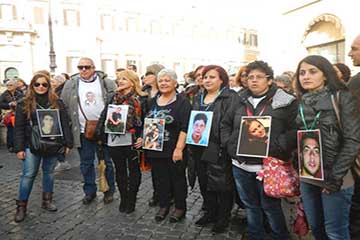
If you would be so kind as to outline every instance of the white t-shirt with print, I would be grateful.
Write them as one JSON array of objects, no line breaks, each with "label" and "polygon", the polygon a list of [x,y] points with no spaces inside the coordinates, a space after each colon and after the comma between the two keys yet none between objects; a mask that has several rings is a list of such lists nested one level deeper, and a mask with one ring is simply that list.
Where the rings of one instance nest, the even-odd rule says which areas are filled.
[{"label": "white t-shirt with print", "polygon": [[[105,105],[104,104],[101,88],[101,84],[98,76],[95,81],[89,82],[79,81],[79,100],[82,108],[88,120],[98,120],[102,111],[103,111]],[[84,132],[85,122],[85,118],[79,107],[79,114],[80,130],[82,134]]]}]

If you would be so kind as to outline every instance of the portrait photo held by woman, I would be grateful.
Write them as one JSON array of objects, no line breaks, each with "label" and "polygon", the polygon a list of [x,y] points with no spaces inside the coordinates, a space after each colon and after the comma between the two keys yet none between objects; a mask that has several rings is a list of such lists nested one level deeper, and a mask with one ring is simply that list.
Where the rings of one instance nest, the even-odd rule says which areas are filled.
[{"label": "portrait photo held by woman", "polygon": [[[317,55],[309,55],[300,61],[297,67],[295,76],[296,86],[296,91],[299,101],[299,109],[296,120],[296,125],[299,130],[309,130],[320,129],[321,139],[323,167],[323,181],[318,181],[317,186],[312,183],[305,182],[305,178],[300,178],[300,190],[306,216],[315,239],[341,239],[350,240],[349,227],[349,217],[351,201],[354,189],[354,181],[351,170],[360,147],[360,125],[359,104],[355,98],[349,91],[345,85],[339,78],[334,69],[333,65],[324,57]],[[332,98],[338,95],[339,116],[341,120],[341,128],[337,118],[334,107],[332,103]]]},{"label": "portrait photo held by woman", "polygon": [[271,130],[271,116],[252,116],[250,117],[243,117],[241,121],[240,131],[238,143],[237,154],[239,156],[262,157],[267,157],[268,155],[270,134]]},{"label": "portrait photo held by woman", "polygon": [[[38,73],[33,76],[25,97],[18,104],[16,109],[14,141],[14,149],[18,158],[22,161],[23,168],[19,186],[19,195],[16,201],[17,208],[15,218],[15,222],[22,222],[26,216],[28,201],[34,182],[41,164],[43,174],[42,179],[42,201],[41,208],[52,212],[58,210],[52,201],[54,189],[54,170],[59,154],[68,154],[73,145],[73,136],[70,127],[70,122],[65,105],[54,92],[50,84],[49,76]],[[42,143],[40,134],[37,131],[45,133],[54,134],[49,130],[54,127],[54,119],[57,119],[59,129],[61,126],[62,137],[55,137],[54,141],[49,141]],[[40,149],[34,149],[35,142],[42,146]],[[53,109],[60,114],[54,114]],[[62,153],[59,153],[60,149],[64,149]],[[59,146],[54,148],[51,146]],[[40,111],[45,109],[47,111]]]},{"label": "portrait photo held by woman", "polygon": [[299,130],[297,134],[298,144],[298,154],[299,172],[299,177],[304,178],[323,181],[323,167],[322,152],[321,137],[320,130],[316,130]]},{"label": "portrait photo held by woman", "polygon": [[145,118],[144,121],[144,132],[143,141],[144,139],[143,149],[159,151],[162,151],[163,147],[164,132],[165,126],[165,121],[161,119]]},{"label": "portrait photo held by woman", "polygon": [[108,107],[107,111],[107,115],[105,123],[105,133],[118,134],[124,134],[126,129],[126,123],[128,110],[129,106],[127,105],[119,105],[109,104]]},{"label": "portrait photo held by woman", "polygon": [[208,146],[209,139],[211,126],[212,122],[213,113],[208,111],[191,111],[191,113],[189,121],[189,125],[187,133],[187,138],[186,143],[189,144],[197,145],[202,146]]},{"label": "portrait photo held by woman", "polygon": [[42,137],[50,137],[63,136],[59,113],[58,109],[37,109],[36,112],[38,124],[41,136]]}]

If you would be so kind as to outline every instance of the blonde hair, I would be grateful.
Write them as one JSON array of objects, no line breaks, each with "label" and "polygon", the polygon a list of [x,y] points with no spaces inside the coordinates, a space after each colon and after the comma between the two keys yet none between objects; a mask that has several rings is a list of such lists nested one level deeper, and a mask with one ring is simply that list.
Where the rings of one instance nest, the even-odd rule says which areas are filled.
[{"label": "blonde hair", "polygon": [[[133,88],[137,95],[142,96],[146,96],[147,94],[141,90],[140,81],[138,76],[134,71],[130,70],[124,70],[118,73],[119,78],[124,77],[132,82],[134,86],[133,87]],[[116,80],[116,82],[117,84],[119,80]]]}]

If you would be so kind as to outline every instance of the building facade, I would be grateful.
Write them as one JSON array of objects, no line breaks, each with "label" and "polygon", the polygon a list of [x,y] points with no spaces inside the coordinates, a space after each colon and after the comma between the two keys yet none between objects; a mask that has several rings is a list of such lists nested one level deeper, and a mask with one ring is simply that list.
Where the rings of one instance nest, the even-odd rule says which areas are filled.
[{"label": "building facade", "polygon": [[242,26],[231,17],[213,21],[199,15],[200,10],[190,6],[185,12],[174,11],[150,11],[147,7],[140,4],[132,4],[128,1],[104,0],[0,0],[0,80],[17,76],[29,81],[33,73],[38,70],[49,69],[49,13],[52,21],[53,45],[56,55],[56,73],[66,72],[70,74],[77,72],[76,66],[80,57],[89,56],[95,60],[96,68],[105,71],[111,78],[115,78],[115,69],[119,67],[125,67],[130,64],[135,64],[138,68],[138,73],[143,74],[147,65],[158,63],[175,70],[180,76],[184,73],[192,70],[199,64],[218,64],[228,68],[241,65],[256,59],[259,55],[257,30]]},{"label": "building facade", "polygon": [[279,72],[289,70],[295,71],[298,62],[308,54],[316,54],[324,56],[333,63],[339,62],[344,63],[354,70],[356,70],[352,65],[351,60],[348,55],[352,41],[360,32],[357,21],[358,11],[358,1],[354,0],[348,0],[344,1],[338,0],[295,0],[287,2],[283,7],[283,13],[278,19],[275,37],[272,42],[277,44],[275,48],[273,43],[271,48],[265,46],[268,56],[274,60],[274,64]]}]

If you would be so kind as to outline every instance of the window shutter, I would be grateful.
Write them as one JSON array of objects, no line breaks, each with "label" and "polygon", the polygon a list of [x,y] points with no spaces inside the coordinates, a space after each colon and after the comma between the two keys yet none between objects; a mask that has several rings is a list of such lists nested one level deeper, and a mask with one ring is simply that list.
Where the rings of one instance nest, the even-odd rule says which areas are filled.
[{"label": "window shutter", "polygon": [[80,12],[78,11],[76,11],[77,21],[77,26],[80,27]]}]

